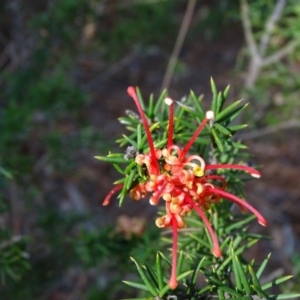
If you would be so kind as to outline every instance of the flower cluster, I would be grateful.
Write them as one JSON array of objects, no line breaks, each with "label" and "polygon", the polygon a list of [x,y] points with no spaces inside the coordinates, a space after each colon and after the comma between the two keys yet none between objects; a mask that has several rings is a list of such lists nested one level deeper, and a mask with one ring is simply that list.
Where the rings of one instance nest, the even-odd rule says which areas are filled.
[{"label": "flower cluster", "polygon": [[[212,252],[217,257],[222,256],[218,240],[213,229],[205,213],[214,204],[218,202],[221,198],[229,200],[240,206],[243,210],[247,209],[256,215],[259,223],[266,226],[267,222],[259,212],[245,201],[234,195],[226,191],[226,181],[224,177],[216,174],[213,170],[224,169],[232,169],[245,171],[254,177],[259,178],[261,174],[256,170],[248,166],[231,164],[206,164],[203,158],[198,155],[189,155],[189,151],[196,139],[203,129],[208,123],[213,123],[214,117],[213,111],[207,111],[205,117],[200,124],[186,145],[182,148],[177,145],[173,144],[174,112],[174,104],[172,99],[166,97],[165,102],[169,107],[169,116],[167,145],[162,149],[155,149],[148,123],[134,88],[129,86],[128,93],[135,102],[142,120],[150,149],[150,153],[138,154],[135,158],[135,163],[140,166],[146,169],[146,179],[135,186],[130,190],[130,195],[133,199],[138,200],[144,198],[150,194],[150,204],[157,205],[160,199],[164,199],[166,214],[156,219],[156,225],[161,228],[172,227],[173,237],[172,260],[172,267],[169,285],[171,289],[175,289],[178,285],[176,277],[177,249],[178,230],[186,226],[184,217],[194,209],[203,221],[211,237],[213,244]],[[104,206],[108,204],[112,195],[124,186],[120,183],[108,194],[103,203]]]}]

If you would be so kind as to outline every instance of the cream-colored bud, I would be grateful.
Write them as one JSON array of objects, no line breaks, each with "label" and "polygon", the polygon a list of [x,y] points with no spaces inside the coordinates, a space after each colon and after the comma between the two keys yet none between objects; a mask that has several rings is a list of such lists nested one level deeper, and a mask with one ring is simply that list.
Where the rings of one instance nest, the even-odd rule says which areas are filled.
[{"label": "cream-colored bud", "polygon": [[206,112],[206,118],[209,120],[214,119],[214,112],[210,110]]},{"label": "cream-colored bud", "polygon": [[160,218],[157,218],[155,222],[156,226],[160,228],[164,228],[165,226],[164,221],[162,217],[158,217]]},{"label": "cream-colored bud", "polygon": [[165,98],[164,102],[165,100],[165,104],[169,105],[168,106],[172,105],[174,101],[170,98],[169,97]]}]

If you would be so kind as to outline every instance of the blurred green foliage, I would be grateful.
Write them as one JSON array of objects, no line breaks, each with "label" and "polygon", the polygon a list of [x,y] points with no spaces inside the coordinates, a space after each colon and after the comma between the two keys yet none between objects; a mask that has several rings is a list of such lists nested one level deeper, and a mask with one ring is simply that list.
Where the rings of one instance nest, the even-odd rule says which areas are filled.
[{"label": "blurred green foliage", "polygon": [[[156,242],[158,232],[150,227],[143,238],[135,238],[130,241],[125,240],[120,236],[110,237],[111,228],[91,231],[80,229],[78,233],[75,228],[83,226],[89,216],[62,213],[52,199],[59,197],[53,190],[46,193],[39,181],[43,177],[38,173],[34,175],[34,169],[41,160],[45,159],[55,174],[55,184],[61,178],[67,179],[77,171],[82,161],[78,149],[85,150],[89,153],[96,152],[106,153],[110,144],[102,138],[101,128],[95,129],[90,123],[85,113],[92,100],[91,91],[84,91],[77,76],[79,57],[98,56],[100,61],[109,62],[116,61],[127,51],[131,51],[136,45],[144,47],[151,44],[159,44],[171,51],[179,29],[182,13],[187,1],[160,0],[155,3],[140,3],[134,4],[123,1],[64,0],[58,1],[20,1],[19,13],[23,22],[20,27],[16,27],[18,18],[12,11],[10,4],[13,0],[4,0],[0,6],[1,46],[1,52],[11,42],[28,51],[28,56],[15,67],[10,65],[13,61],[9,57],[0,72],[1,89],[0,104],[0,213],[1,221],[0,242],[0,291],[2,299],[34,299],[56,286],[70,269],[78,266],[87,270],[98,268],[109,257],[109,269],[117,269],[122,264],[124,272],[133,268],[128,258],[131,254],[141,261],[154,254],[150,244]],[[268,91],[275,87],[280,87],[279,100],[283,97],[283,104],[268,113],[265,119],[267,123],[277,122],[277,118],[288,118],[292,113],[297,114],[293,109],[298,98],[299,82],[296,69],[291,74],[291,68],[300,56],[294,52],[285,62],[278,64],[263,74],[255,92],[255,99],[271,99]],[[238,1],[207,1],[207,14],[194,24],[194,30],[186,39],[195,39],[199,33],[207,39],[219,38],[222,33],[222,26],[239,18]],[[11,205],[8,190],[13,183],[18,185],[20,202],[29,225],[22,227],[24,238],[14,240],[10,222]],[[281,39],[299,39],[299,5],[297,0],[289,1],[286,17],[276,29]],[[86,288],[87,299],[109,299],[112,288],[120,289],[131,295],[116,278],[103,287],[95,283]],[[261,14],[270,10],[275,1],[250,1],[258,37],[264,21]],[[89,23],[95,25],[95,35],[88,44],[84,43],[84,27]],[[29,36],[34,46],[28,47],[24,42]],[[23,38],[22,42],[16,40],[15,29]],[[275,38],[272,44],[275,48],[281,46]],[[101,10],[108,2],[113,3],[105,10]],[[124,253],[119,253],[120,243],[124,249]],[[226,161],[224,156],[219,159]]]},{"label": "blurred green foliage", "polygon": [[[261,125],[275,125],[279,122],[289,120],[295,118],[299,118],[300,112],[295,106],[300,96],[299,92],[300,88],[299,74],[300,28],[299,18],[300,16],[300,6],[299,1],[291,0],[286,2],[273,29],[270,32],[263,56],[263,60],[277,55],[289,45],[296,44],[292,51],[288,51],[286,55],[281,58],[276,59],[273,63],[262,67],[259,71],[259,73],[254,85],[251,89],[246,91],[251,101],[252,117],[248,114],[248,120],[253,122],[252,126]],[[279,2],[274,0],[267,1],[249,1],[249,16],[256,45],[260,52],[266,33],[267,24],[274,16],[275,7]],[[244,47],[238,60],[237,66],[239,72],[247,67],[250,51],[249,47]],[[250,76],[249,73],[244,76]]]},{"label": "blurred green foliage", "polygon": [[[0,120],[0,163],[2,176],[12,177],[20,192],[19,197],[27,213],[31,214],[37,232],[23,232],[28,238],[9,244],[13,235],[6,229],[1,230],[0,243],[1,296],[5,298],[22,299],[32,299],[49,288],[62,278],[64,272],[75,265],[82,264],[89,268],[99,265],[108,251],[113,262],[119,251],[120,243],[128,248],[123,254],[123,259],[133,250],[139,241],[123,241],[111,239],[106,240],[111,247],[102,253],[97,242],[104,238],[107,230],[95,234],[82,231],[78,238],[81,243],[74,243],[72,239],[74,227],[82,222],[82,216],[73,215],[67,216],[60,212],[57,207],[53,207],[52,192],[45,193],[41,187],[34,170],[41,160],[49,164],[56,175],[63,176],[67,179],[80,166],[82,158],[78,152],[84,150],[90,153],[91,149],[105,149],[109,145],[102,142],[101,132],[90,125],[85,113],[92,97],[80,88],[73,75],[78,56],[83,52],[98,51],[104,58],[115,59],[124,53],[124,49],[130,50],[138,40],[142,45],[157,41],[157,33],[161,41],[168,34],[177,35],[173,27],[172,16],[173,1],[162,1],[155,5],[131,5],[123,7],[121,2],[103,14],[97,8],[98,2],[81,0],[64,0],[26,6],[21,1],[18,6],[10,7],[7,0],[0,12],[0,16],[8,15],[12,18],[1,18],[1,25],[8,31],[15,26],[16,14],[22,14],[23,27],[18,28],[20,36],[29,34],[34,41],[33,47],[29,49],[29,57],[13,71],[4,67],[0,74],[2,85]],[[84,26],[88,23],[94,23],[98,28],[96,36],[88,47],[84,44]],[[0,201],[2,217],[7,216],[10,206],[6,192]],[[0,180],[5,191],[12,183],[7,179]],[[158,30],[154,32],[149,17],[155,23]],[[99,287],[92,293],[93,287],[90,294],[99,296]],[[14,44],[14,35],[6,35]],[[44,198],[46,205],[39,203],[39,198]],[[88,265],[87,256],[95,258]],[[111,288],[110,284],[104,294]]]}]

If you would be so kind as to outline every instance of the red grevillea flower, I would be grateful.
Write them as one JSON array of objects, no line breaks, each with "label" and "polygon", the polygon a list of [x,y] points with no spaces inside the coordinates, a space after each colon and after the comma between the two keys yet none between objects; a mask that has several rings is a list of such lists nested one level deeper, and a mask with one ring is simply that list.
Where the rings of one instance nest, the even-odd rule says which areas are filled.
[{"label": "red grevillea flower", "polygon": [[[245,171],[254,177],[259,178],[261,174],[256,170],[247,166],[232,164],[206,164],[203,158],[197,155],[189,155],[189,151],[198,136],[209,121],[214,119],[214,115],[213,111],[207,111],[205,117],[200,124],[186,145],[182,148],[177,145],[173,144],[174,107],[173,100],[169,98],[164,99],[169,108],[168,138],[166,147],[162,149],[155,148],[147,120],[143,111],[135,90],[133,87],[128,87],[128,93],[135,102],[142,120],[150,149],[150,152],[146,154],[138,154],[135,158],[136,164],[146,167],[147,173],[147,180],[140,183],[130,190],[130,195],[134,200],[139,200],[150,194],[150,205],[157,205],[161,197],[165,202],[166,215],[156,218],[156,225],[161,228],[172,228],[173,241],[172,256],[172,267],[169,285],[171,289],[175,289],[178,285],[176,277],[177,251],[178,230],[186,226],[184,218],[191,210],[195,210],[203,221],[211,237],[213,245],[212,253],[218,258],[222,255],[218,241],[213,229],[205,213],[211,205],[218,202],[221,198],[226,199],[235,203],[243,209],[248,209],[257,217],[258,221],[261,225],[266,226],[267,222],[259,212],[249,204],[240,198],[225,191],[226,187],[226,180],[221,176],[211,174],[211,170],[226,169],[232,169]],[[107,205],[112,195],[124,186],[120,183],[108,194],[102,205]]]}]

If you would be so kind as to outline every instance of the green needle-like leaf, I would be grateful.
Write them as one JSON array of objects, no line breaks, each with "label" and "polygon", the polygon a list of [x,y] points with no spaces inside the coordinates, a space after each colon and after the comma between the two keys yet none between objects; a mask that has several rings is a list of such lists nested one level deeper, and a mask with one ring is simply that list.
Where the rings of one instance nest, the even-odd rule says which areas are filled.
[{"label": "green needle-like leaf", "polygon": [[231,132],[225,127],[222,125],[218,123],[214,123],[214,128],[215,128],[221,133],[228,136],[231,136]]},{"label": "green needle-like leaf", "polygon": [[[156,117],[159,113],[160,114],[163,116],[164,116],[164,110],[166,106],[164,104],[164,100],[167,96],[167,92],[168,91],[164,90],[163,91],[156,102],[154,109],[154,114]],[[160,110],[161,108],[161,112]]]},{"label": "green needle-like leaf", "polygon": [[251,292],[251,289],[249,283],[247,279],[246,274],[242,265],[237,256],[235,254],[234,260],[236,261],[238,273],[240,277],[240,279],[245,291],[249,296]]},{"label": "green needle-like leaf", "polygon": [[142,144],[141,146],[142,136],[142,126],[140,123],[137,127],[137,150],[140,151],[142,150]]},{"label": "green needle-like leaf", "polygon": [[236,257],[234,253],[233,249],[231,249],[231,258],[233,267],[233,271],[236,285],[237,290],[242,291],[242,283],[238,268],[238,261],[234,258]]},{"label": "green needle-like leaf", "polygon": [[[216,117],[216,122],[222,122],[229,118],[235,110],[238,105],[242,102],[242,100],[238,100],[231,104],[219,113]],[[240,107],[242,107],[241,105]]]},{"label": "green needle-like leaf", "polygon": [[257,292],[260,297],[264,297],[266,296],[261,287],[261,285],[253,269],[249,264],[248,266],[249,272],[251,276],[253,284],[252,288]]},{"label": "green needle-like leaf", "polygon": [[222,103],[222,99],[223,97],[222,92],[219,92],[217,98],[217,102],[216,111],[217,115],[220,111],[220,110]]},{"label": "green needle-like leaf", "polygon": [[[259,240],[252,240],[250,241],[236,250],[235,249],[235,254],[238,255],[239,255],[245,251],[247,249],[254,245]],[[217,270],[217,274],[221,274],[222,270],[229,264],[231,260],[231,256],[227,257],[218,268]]]},{"label": "green needle-like leaf", "polygon": [[210,277],[209,280],[209,282],[211,282],[218,288],[216,289],[221,289],[221,290],[226,292],[233,296],[239,297],[243,296],[240,293],[232,289],[225,285],[224,284],[224,283],[219,280],[218,279],[214,277]]},{"label": "green needle-like leaf", "polygon": [[249,104],[250,103],[247,103],[243,105],[239,107],[238,107],[234,110],[233,110],[228,118],[228,121],[231,122],[240,114],[242,110],[246,108]]},{"label": "green needle-like leaf", "polygon": [[170,258],[168,258],[161,252],[159,252],[164,261],[170,266],[171,266],[171,261],[168,259]]},{"label": "green needle-like leaf", "polygon": [[138,146],[137,143],[133,139],[129,137],[124,134],[122,135],[125,140],[131,145],[135,147],[137,150]]},{"label": "green needle-like leaf", "polygon": [[114,185],[121,184],[119,183],[124,183],[126,179],[125,177],[120,179],[119,179],[113,182]]},{"label": "green needle-like leaf", "polygon": [[159,290],[162,290],[164,285],[163,278],[163,272],[161,262],[161,256],[159,252],[156,255],[156,268],[157,278],[158,286]]},{"label": "green needle-like leaf", "polygon": [[214,141],[215,141],[220,152],[224,152],[224,148],[220,139],[217,134],[215,129],[213,127],[212,129],[212,135],[214,139]]},{"label": "green needle-like leaf", "polygon": [[259,279],[261,276],[270,258],[271,254],[272,253],[268,254],[267,258],[265,258],[258,270],[256,274],[257,278]]},{"label": "green needle-like leaf", "polygon": [[145,266],[143,267],[148,275],[149,279],[155,284],[156,291],[158,287],[157,277],[156,274],[153,269],[148,265],[150,264],[145,263]]},{"label": "green needle-like leaf", "polygon": [[154,110],[154,101],[153,94],[151,94],[149,100],[148,110],[148,114],[149,118],[153,119],[155,117]]},{"label": "green needle-like leaf", "polygon": [[183,251],[181,251],[179,255],[177,265],[177,269],[176,271],[177,277],[181,272],[183,261],[183,257],[184,259],[183,255]]},{"label": "green needle-like leaf", "polygon": [[135,169],[133,170],[131,170],[130,175],[129,173],[128,179],[126,183],[126,189],[129,190],[131,188],[132,184],[135,179],[136,173],[137,173]]},{"label": "green needle-like leaf", "polygon": [[202,265],[206,258],[206,256],[204,256],[199,262],[196,268],[193,272],[191,279],[191,283],[194,284],[196,284],[197,275]]},{"label": "green needle-like leaf", "polygon": [[225,233],[229,233],[234,230],[237,229],[243,228],[244,226],[248,224],[257,217],[254,215],[250,215],[250,216],[238,222],[233,223],[233,224],[228,226],[227,228],[226,226]]},{"label": "green needle-like leaf", "polygon": [[129,163],[127,162],[129,161],[124,158],[119,157],[115,157],[99,156],[95,156],[96,159],[107,162],[114,163]]},{"label": "green needle-like leaf", "polygon": [[221,289],[217,289],[219,290],[216,292],[218,292],[218,296],[219,298],[218,299],[222,300],[226,299],[225,298],[223,291]]},{"label": "green needle-like leaf", "polygon": [[[191,270],[187,271],[183,273],[178,276],[177,275],[177,280],[179,281],[191,274],[193,271],[194,270]],[[170,289],[168,285],[164,285],[166,286],[159,292],[159,296],[162,297],[163,297],[166,292]]]},{"label": "green needle-like leaf", "polygon": [[288,294],[272,295],[268,296],[268,299],[272,300],[276,300],[291,299],[297,299],[295,300],[299,299],[300,295],[300,293],[294,294]]},{"label": "green needle-like leaf", "polygon": [[140,275],[142,279],[149,291],[153,296],[157,296],[158,293],[157,292],[154,285],[152,284],[146,275],[143,269],[135,259],[131,257],[131,259],[135,264],[137,268],[138,272]]},{"label": "green needle-like leaf", "polygon": [[12,174],[10,173],[0,166],[0,173],[6,177],[6,178],[11,179],[13,178]]},{"label": "green needle-like leaf", "polygon": [[190,91],[190,98],[192,101],[193,105],[195,108],[197,112],[199,117],[201,120],[205,117],[205,113],[200,103],[201,99],[203,98],[203,94],[202,97],[197,98],[193,91]]},{"label": "green needle-like leaf", "polygon": [[113,164],[113,165],[118,172],[124,175],[126,173],[124,171],[118,164],[114,163]]},{"label": "green needle-like leaf", "polygon": [[225,101],[227,99],[230,89],[230,85],[228,85],[223,92],[222,102],[221,105],[220,109],[222,109]]},{"label": "green needle-like leaf", "polygon": [[145,106],[146,108],[145,103],[139,88],[137,86],[136,88],[136,93],[138,97],[139,101],[144,112],[146,113],[145,108]]},{"label": "green needle-like leaf", "polygon": [[294,276],[290,275],[287,275],[289,276],[284,276],[284,277],[273,280],[273,281],[263,285],[262,287],[262,291],[263,290],[269,289],[269,288],[280,284],[292,278]]},{"label": "green needle-like leaf", "polygon": [[235,148],[242,149],[246,149],[249,148],[245,145],[239,142],[231,142],[231,143]]},{"label": "green needle-like leaf", "polygon": [[253,285],[251,285],[252,290],[253,290],[257,293],[260,298],[265,299],[269,299],[267,295],[263,292],[262,292],[260,287]]},{"label": "green needle-like leaf", "polygon": [[214,288],[214,286],[208,285],[207,286],[199,290],[197,294],[199,295],[207,293],[207,292],[211,292]]},{"label": "green needle-like leaf", "polygon": [[228,126],[227,129],[231,131],[233,133],[238,132],[236,131],[241,130],[247,127],[249,125],[245,124],[240,124],[242,125],[236,125]]},{"label": "green needle-like leaf", "polygon": [[135,288],[142,290],[149,291],[148,287],[146,285],[139,283],[128,281],[121,281],[124,283]]},{"label": "green needle-like leaf", "polygon": [[153,298],[154,297],[149,298],[149,297],[145,298],[131,298],[121,299],[124,300],[152,300]]},{"label": "green needle-like leaf", "polygon": [[217,104],[218,94],[216,86],[214,81],[213,78],[210,78],[210,82],[211,88],[213,95],[212,99],[212,103],[211,107],[213,111],[215,114],[216,116],[218,112],[217,109],[218,105]]}]

